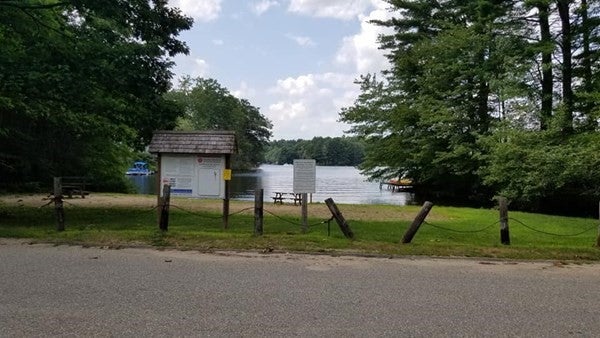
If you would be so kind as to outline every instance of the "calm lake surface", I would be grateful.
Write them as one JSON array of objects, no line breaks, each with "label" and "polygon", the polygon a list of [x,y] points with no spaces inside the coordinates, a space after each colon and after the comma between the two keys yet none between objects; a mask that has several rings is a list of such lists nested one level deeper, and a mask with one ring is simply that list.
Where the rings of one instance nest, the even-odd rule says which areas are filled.
[{"label": "calm lake surface", "polygon": [[[404,192],[392,192],[384,188],[380,190],[379,183],[367,181],[365,176],[361,175],[357,168],[344,166],[316,166],[316,192],[312,197],[312,201],[323,203],[325,199],[332,198],[336,203],[355,204],[380,204],[405,205],[413,203],[414,197],[412,193]],[[291,193],[293,189],[293,165],[262,165],[257,170],[233,173],[231,184],[231,198],[239,200],[254,200],[254,190],[263,188],[265,201],[272,202],[273,191]],[[128,176],[138,189],[138,193],[145,194],[156,194],[156,175],[150,176]]]}]

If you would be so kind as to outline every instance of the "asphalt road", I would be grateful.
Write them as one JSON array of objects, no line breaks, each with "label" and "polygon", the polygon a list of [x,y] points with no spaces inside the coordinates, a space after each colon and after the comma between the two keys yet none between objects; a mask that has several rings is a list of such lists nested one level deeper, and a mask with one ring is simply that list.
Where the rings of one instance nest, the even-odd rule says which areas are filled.
[{"label": "asphalt road", "polygon": [[120,250],[27,244],[23,242],[0,239],[0,337],[45,336],[277,336],[365,337],[370,336],[466,336],[585,337],[600,336],[600,265],[565,265],[548,262],[535,263],[450,259],[397,259],[271,254],[228,253],[212,254],[142,249],[124,249]]}]

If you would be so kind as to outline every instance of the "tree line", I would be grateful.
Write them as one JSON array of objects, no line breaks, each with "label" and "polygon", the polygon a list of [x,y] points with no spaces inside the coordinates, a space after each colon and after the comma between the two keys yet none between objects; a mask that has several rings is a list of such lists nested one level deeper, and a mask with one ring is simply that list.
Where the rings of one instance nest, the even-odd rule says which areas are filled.
[{"label": "tree line", "polygon": [[596,211],[600,192],[600,77],[599,73],[600,39],[600,2],[592,0],[536,0],[514,1],[482,0],[471,1],[451,0],[388,0],[392,18],[372,22],[390,30],[379,38],[380,46],[386,53],[391,65],[380,78],[372,74],[363,75],[357,82],[361,87],[361,94],[353,105],[342,110],[340,119],[353,125],[351,132],[366,142],[366,156],[361,168],[375,178],[409,177],[427,194],[442,198],[488,204],[495,195],[509,197],[514,206],[531,210],[543,210],[568,203],[567,208],[583,207]]},{"label": "tree line", "polygon": [[315,159],[318,165],[333,166],[357,166],[363,161],[365,154],[364,145],[362,141],[354,137],[315,137],[311,140],[279,140],[270,142],[266,148],[265,159],[265,163],[276,164],[292,164],[294,159]]}]

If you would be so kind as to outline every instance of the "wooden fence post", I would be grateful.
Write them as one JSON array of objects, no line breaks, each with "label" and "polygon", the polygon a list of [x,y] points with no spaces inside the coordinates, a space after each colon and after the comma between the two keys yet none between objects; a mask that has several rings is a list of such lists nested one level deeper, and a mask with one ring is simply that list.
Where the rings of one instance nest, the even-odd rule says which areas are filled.
[{"label": "wooden fence post", "polygon": [[422,209],[420,211],[406,231],[402,239],[402,244],[406,244],[410,243],[427,216],[433,206],[433,202],[426,201],[423,205]]},{"label": "wooden fence post", "polygon": [[500,229],[501,243],[505,245],[510,245],[509,225],[508,218],[508,203],[506,197],[498,197],[499,207]]},{"label": "wooden fence post", "polygon": [[[596,244],[597,247],[600,247],[600,223],[599,224],[598,229],[598,234]],[[600,222],[600,202],[599,203],[599,222]]]},{"label": "wooden fence post", "polygon": [[337,207],[332,198],[327,198],[325,202],[329,209],[339,226],[345,237],[349,239],[353,239],[354,235],[345,219]]},{"label": "wooden fence post", "polygon": [[[222,207],[223,213],[222,217],[223,223],[223,229],[228,229],[229,221],[230,203],[230,199],[231,187],[230,180],[225,180],[224,193],[225,195],[223,201],[223,209]],[[225,159],[225,169],[231,169],[231,156],[226,154]]]},{"label": "wooden fence post", "polygon": [[159,226],[160,230],[164,231],[168,231],[169,216],[170,194],[170,185],[166,184],[163,187],[163,196],[161,200],[161,209],[160,213]]},{"label": "wooden fence post", "polygon": [[301,196],[301,208],[302,228],[302,232],[307,234],[308,230],[308,203],[307,198],[308,194],[306,193],[302,193]]},{"label": "wooden fence post", "polygon": [[263,234],[263,206],[264,190],[260,189],[255,191],[255,198],[254,221],[254,236],[262,236]]},{"label": "wooden fence post", "polygon": [[53,191],[55,207],[55,212],[57,220],[57,225],[56,230],[60,232],[65,230],[65,218],[63,202],[62,197],[63,199],[62,192],[62,181],[61,177],[54,177],[54,181],[53,183],[54,187]]}]

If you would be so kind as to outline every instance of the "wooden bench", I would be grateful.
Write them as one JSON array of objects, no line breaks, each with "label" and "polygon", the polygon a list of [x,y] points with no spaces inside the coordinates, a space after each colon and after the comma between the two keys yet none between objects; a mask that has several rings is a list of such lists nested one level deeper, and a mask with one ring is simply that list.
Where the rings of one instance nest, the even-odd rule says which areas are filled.
[{"label": "wooden bench", "polygon": [[67,196],[72,199],[74,194],[79,195],[81,198],[85,198],[86,195],[89,195],[89,191],[86,190],[86,186],[89,186],[88,178],[84,177],[74,176],[68,176],[64,177],[61,177],[62,194]]},{"label": "wooden bench", "polygon": [[[285,199],[286,200],[290,200],[289,201],[294,203],[294,205],[300,205],[302,201],[302,194],[288,193],[278,192],[274,192],[274,196],[270,197],[273,199],[274,204],[283,204]],[[290,197],[285,197],[289,195]]]},{"label": "wooden bench", "polygon": [[290,195],[294,196],[288,199],[293,200],[294,205],[301,205],[302,203],[302,194],[298,193],[290,193]]},{"label": "wooden bench", "polygon": [[283,195],[286,193],[278,192],[274,192],[274,196],[270,197],[273,199],[274,204],[280,203],[278,204],[283,204],[283,199],[284,199]]}]

